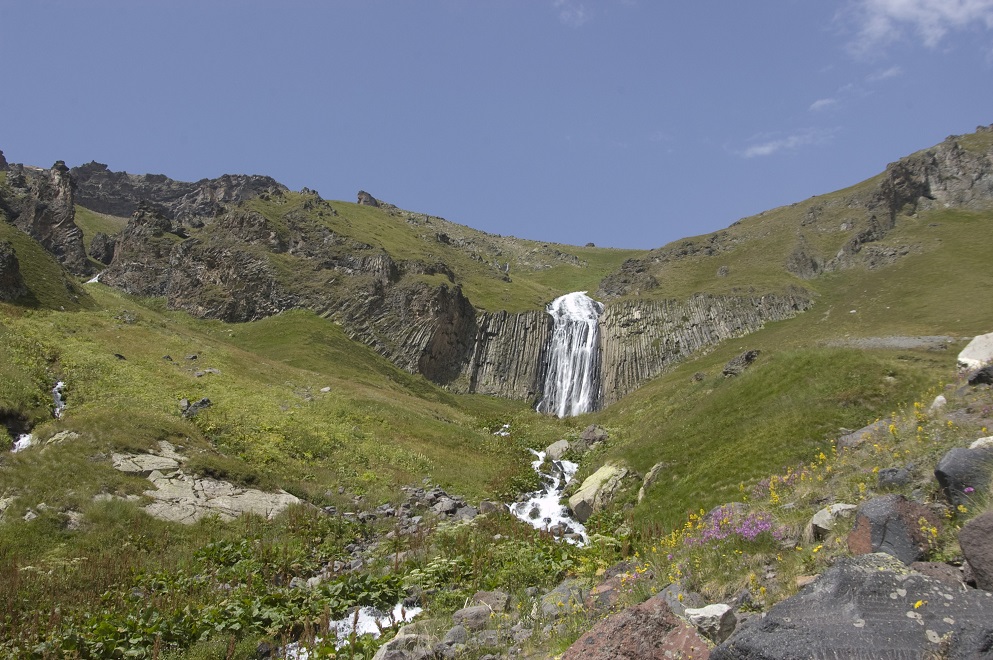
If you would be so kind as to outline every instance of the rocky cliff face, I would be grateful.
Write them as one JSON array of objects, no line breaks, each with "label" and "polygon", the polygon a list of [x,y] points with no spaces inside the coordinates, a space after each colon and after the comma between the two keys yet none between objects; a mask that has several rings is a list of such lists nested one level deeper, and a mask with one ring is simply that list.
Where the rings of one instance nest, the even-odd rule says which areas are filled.
[{"label": "rocky cliff face", "polygon": [[280,194],[288,189],[270,177],[253,175],[224,175],[215,179],[205,179],[192,183],[173,180],[163,175],[149,174],[139,175],[110,171],[105,164],[93,162],[72,169],[71,173],[77,184],[77,200],[79,204],[97,212],[128,218],[137,210],[140,203],[145,203],[170,219],[195,226],[221,213],[226,205],[265,195]]},{"label": "rocky cliff face", "polygon": [[759,329],[766,322],[790,318],[809,308],[813,302],[803,291],[791,294],[769,295],[758,297],[740,297],[699,295],[685,301],[669,300],[651,302],[629,301],[608,304],[601,318],[602,376],[603,401],[605,405],[612,403],[650,379],[664,373],[692,354],[730,338],[739,337]]},{"label": "rocky cliff face", "polygon": [[28,291],[20,271],[20,266],[13,247],[9,242],[0,240],[0,301],[12,301],[25,295]]},{"label": "rocky cliff face", "polygon": [[78,275],[88,275],[92,270],[84,249],[82,232],[75,224],[74,183],[68,169],[62,161],[58,161],[48,170],[15,164],[7,165],[6,188],[0,196],[0,208],[13,224],[39,242],[71,272]]}]

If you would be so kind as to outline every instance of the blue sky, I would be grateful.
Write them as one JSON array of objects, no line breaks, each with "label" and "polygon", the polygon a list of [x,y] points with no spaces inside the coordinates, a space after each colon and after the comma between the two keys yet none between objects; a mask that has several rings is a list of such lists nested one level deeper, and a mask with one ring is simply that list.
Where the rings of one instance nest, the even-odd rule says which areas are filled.
[{"label": "blue sky", "polygon": [[853,184],[883,170],[894,159],[993,121],[993,0],[792,0],[675,2],[666,0],[304,0],[258,1],[0,0],[0,37],[3,59],[0,147],[10,161],[47,166],[60,158],[71,166],[97,159],[118,171],[163,173],[184,181],[235,173],[269,174],[294,189],[310,187],[329,199],[353,200],[359,188],[403,208],[437,215],[490,232],[565,243],[647,248],[725,227],[741,217]]}]

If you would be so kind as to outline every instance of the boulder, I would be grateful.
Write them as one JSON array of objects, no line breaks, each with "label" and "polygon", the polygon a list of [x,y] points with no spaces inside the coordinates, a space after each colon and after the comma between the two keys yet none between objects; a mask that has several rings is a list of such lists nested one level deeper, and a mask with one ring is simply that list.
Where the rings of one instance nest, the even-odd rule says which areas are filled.
[{"label": "boulder", "polygon": [[379,206],[379,201],[367,192],[363,190],[359,190],[357,194],[357,204],[362,205],[377,207]]},{"label": "boulder", "polygon": [[482,604],[463,608],[453,613],[452,617],[454,624],[463,626],[466,630],[473,631],[478,631],[486,628],[489,622],[492,611],[488,605]]},{"label": "boulder", "polygon": [[583,609],[589,591],[584,582],[577,579],[566,579],[549,592],[543,595],[540,600],[540,614],[547,617],[554,617],[563,616]]},{"label": "boulder", "polygon": [[810,528],[814,539],[823,539],[833,530],[836,525],[839,518],[850,518],[858,507],[856,505],[844,503],[838,503],[821,509],[815,513],[810,522]]},{"label": "boulder", "polygon": [[947,452],[939,462],[934,472],[944,495],[949,502],[956,506],[969,504],[977,494],[988,490],[993,469],[993,450],[983,448],[975,449],[956,447]]},{"label": "boulder", "polygon": [[858,508],[854,527],[848,537],[848,548],[854,554],[887,553],[907,564],[925,558],[931,538],[927,529],[940,527],[941,523],[931,510],[900,495],[892,494],[874,498],[865,502]]},{"label": "boulder", "polygon": [[987,365],[993,361],[993,333],[975,336],[970,342],[959,354],[957,360],[959,368],[964,370],[973,369],[978,369]]},{"label": "boulder", "polygon": [[855,448],[866,442],[871,440],[886,432],[891,421],[888,419],[882,419],[853,432],[837,437],[836,444],[837,448]]},{"label": "boulder", "polygon": [[775,605],[764,617],[752,620],[711,652],[711,659],[718,660],[821,658],[968,658],[989,657],[988,641],[993,633],[993,597],[980,591],[951,589],[940,581],[912,571],[889,555],[872,554],[849,558],[841,558],[818,579],[794,596]]},{"label": "boulder", "polygon": [[509,595],[501,591],[477,591],[472,598],[473,602],[487,606],[491,611],[499,613],[505,611],[509,601]]},{"label": "boulder", "polygon": [[113,259],[116,243],[116,239],[102,232],[97,232],[91,241],[88,253],[90,257],[104,264],[110,264]]},{"label": "boulder", "polygon": [[561,460],[570,449],[570,445],[569,441],[563,439],[555,442],[548,446],[545,451],[546,457],[550,460]]},{"label": "boulder", "polygon": [[694,592],[685,590],[679,583],[672,583],[657,594],[656,598],[661,598],[673,612],[680,616],[685,618],[685,610],[688,608],[699,608],[704,606],[704,600],[700,595]]},{"label": "boulder", "polygon": [[397,633],[395,637],[379,648],[372,660],[424,660],[434,657],[433,648],[437,640],[423,623],[414,623],[403,626]]},{"label": "boulder", "polygon": [[709,652],[709,644],[698,635],[695,629],[675,615],[660,598],[652,598],[640,604],[621,611],[599,622],[576,641],[560,656],[561,660],[617,660],[621,659],[662,660],[669,658],[689,658],[707,660]]},{"label": "boulder", "polygon": [[993,385],[993,365],[978,369],[970,374],[967,379],[968,385],[973,386],[977,386],[982,384]]},{"label": "boulder", "polygon": [[637,498],[637,502],[639,503],[644,499],[647,489],[651,487],[657,479],[666,465],[665,463],[657,463],[650,469],[644,478],[642,485],[639,490]]},{"label": "boulder", "polygon": [[569,498],[569,507],[580,522],[584,522],[595,512],[601,509],[606,502],[608,502],[620,485],[621,481],[628,473],[628,468],[608,463],[586,478],[578,491]]},{"label": "boulder", "polygon": [[928,409],[928,415],[934,415],[942,410],[947,404],[947,400],[945,396],[938,394],[935,398],[931,404]]},{"label": "boulder", "polygon": [[878,487],[883,488],[898,487],[906,485],[910,482],[911,476],[910,472],[905,468],[890,467],[879,470],[878,475]]},{"label": "boulder", "polygon": [[726,377],[738,376],[742,373],[758,358],[760,351],[756,350],[749,350],[742,353],[728,362],[722,370],[722,374]]},{"label": "boulder", "polygon": [[967,522],[959,532],[958,541],[964,556],[972,570],[977,588],[993,593],[993,511],[988,511]]},{"label": "boulder", "polygon": [[968,449],[986,449],[993,450],[993,436],[989,436],[987,437],[979,438],[971,443]]},{"label": "boulder", "polygon": [[721,603],[708,605],[701,608],[687,608],[684,613],[687,619],[701,634],[717,643],[721,643],[733,633],[736,625],[737,619],[730,605]]}]

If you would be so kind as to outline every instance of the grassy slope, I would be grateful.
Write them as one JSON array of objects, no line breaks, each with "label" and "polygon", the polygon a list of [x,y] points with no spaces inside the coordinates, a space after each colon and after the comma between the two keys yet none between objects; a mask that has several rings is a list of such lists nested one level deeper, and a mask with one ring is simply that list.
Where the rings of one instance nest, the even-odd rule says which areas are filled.
[{"label": "grassy slope", "polygon": [[[479,309],[517,311],[542,308],[549,301],[563,293],[576,290],[595,290],[603,277],[617,269],[624,260],[645,255],[645,251],[593,248],[541,243],[491,235],[433,217],[337,201],[332,203],[336,214],[319,217],[316,210],[306,211],[303,205],[312,198],[296,193],[288,193],[282,198],[268,201],[252,200],[248,206],[264,214],[278,226],[283,223],[282,217],[291,212],[304,213],[312,220],[341,235],[386,251],[396,260],[417,260],[429,264],[444,263],[455,273],[457,282],[475,306]],[[510,262],[510,283],[503,279],[503,272],[492,264]],[[443,243],[435,237],[442,232],[450,237],[451,243]],[[461,238],[464,247],[455,246]],[[575,257],[578,263],[572,262],[568,257]]]},{"label": "grassy slope", "polygon": [[[773,324],[743,339],[734,340],[656,380],[592,419],[615,429],[619,440],[605,458],[622,458],[644,473],[658,461],[669,465],[636,514],[642,522],[678,523],[688,511],[736,499],[739,484],[809,459],[838,434],[839,427],[857,428],[889,413],[899,403],[908,401],[930,386],[954,377],[954,356],[964,343],[959,341],[940,353],[917,350],[866,350],[826,345],[847,338],[899,335],[947,335],[967,338],[993,329],[993,311],[985,304],[993,279],[985,266],[993,256],[993,246],[974,239],[988,227],[991,214],[943,210],[904,220],[887,240],[897,244],[913,239],[921,250],[889,267],[871,271],[859,268],[826,276],[808,283],[817,289],[816,306],[796,319]],[[719,372],[724,363],[745,349],[761,349],[761,358],[741,377],[726,380]],[[701,383],[691,379],[695,371],[707,374]]]}]

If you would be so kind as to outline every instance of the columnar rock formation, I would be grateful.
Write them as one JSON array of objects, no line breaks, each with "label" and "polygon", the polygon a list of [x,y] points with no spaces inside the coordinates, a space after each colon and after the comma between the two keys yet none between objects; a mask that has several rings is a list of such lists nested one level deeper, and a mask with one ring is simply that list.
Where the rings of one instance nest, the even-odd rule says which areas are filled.
[{"label": "columnar rock formation", "polygon": [[612,403],[648,380],[665,372],[693,353],[727,339],[741,336],[759,329],[766,322],[790,318],[810,307],[813,300],[799,292],[795,294],[769,295],[758,297],[739,297],[698,295],[684,301],[668,300],[647,302],[630,301],[608,304],[601,319],[602,355],[602,384],[604,405]]}]

